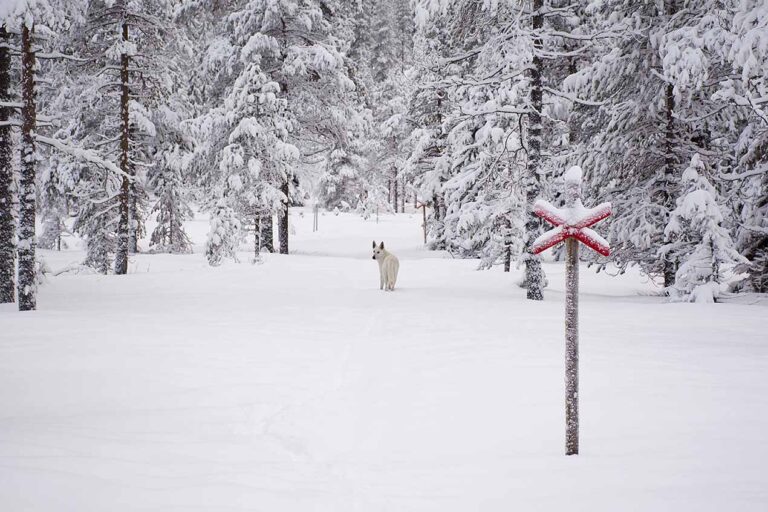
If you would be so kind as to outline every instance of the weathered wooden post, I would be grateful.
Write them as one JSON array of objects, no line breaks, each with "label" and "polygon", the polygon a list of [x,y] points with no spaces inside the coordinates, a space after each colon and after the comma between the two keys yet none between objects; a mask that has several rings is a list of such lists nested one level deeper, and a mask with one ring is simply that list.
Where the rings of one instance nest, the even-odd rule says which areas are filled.
[{"label": "weathered wooden post", "polygon": [[313,232],[317,232],[319,229],[319,205],[316,201],[313,206]]},{"label": "weathered wooden post", "polygon": [[573,166],[564,175],[565,185],[565,207],[560,209],[543,200],[538,200],[534,205],[534,213],[556,227],[544,233],[533,242],[531,252],[537,254],[565,240],[566,246],[565,347],[565,377],[566,455],[574,455],[579,453],[578,368],[579,359],[578,340],[578,277],[579,253],[578,240],[604,256],[609,256],[610,250],[608,242],[588,227],[611,215],[611,203],[603,203],[592,209],[584,208],[581,199],[581,186],[582,172],[579,167]]},{"label": "weathered wooden post", "polygon": [[423,235],[424,245],[427,245],[427,233],[426,210],[426,203],[420,202],[417,200],[415,204],[415,208],[422,208],[422,221]]}]

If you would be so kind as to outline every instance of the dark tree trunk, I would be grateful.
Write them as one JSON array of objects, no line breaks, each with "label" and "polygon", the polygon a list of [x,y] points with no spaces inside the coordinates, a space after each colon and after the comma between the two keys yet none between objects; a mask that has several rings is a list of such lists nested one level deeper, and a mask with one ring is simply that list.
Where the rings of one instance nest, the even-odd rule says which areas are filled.
[{"label": "dark tree trunk", "polygon": [[271,211],[270,213],[261,217],[261,245],[263,249],[270,253],[274,253],[273,217]]},{"label": "dark tree trunk", "polygon": [[290,203],[289,192],[290,188],[289,187],[290,177],[287,177],[281,187],[281,190],[285,197],[285,200],[279,215],[278,216],[278,223],[279,249],[280,254],[288,254],[289,250],[289,207]]},{"label": "dark tree trunk", "polygon": [[[531,79],[529,124],[528,125],[528,153],[526,198],[529,208],[526,226],[526,247],[527,257],[525,261],[525,282],[527,290],[527,298],[533,300],[543,300],[543,271],[539,258],[531,253],[529,248],[540,232],[540,222],[532,211],[533,203],[537,200],[540,193],[540,170],[542,127],[541,121],[542,103],[542,79],[541,75],[542,61],[540,55],[542,48],[542,39],[537,36],[533,39],[534,54],[529,74]],[[532,29],[538,33],[543,28],[543,0],[532,0],[533,13],[532,24]]]},{"label": "dark tree trunk", "polygon": [[[128,257],[130,242],[130,227],[131,221],[130,217],[131,203],[131,167],[129,158],[130,136],[130,126],[129,103],[130,99],[129,80],[129,55],[121,53],[120,72],[121,91],[120,104],[120,114],[121,124],[119,165],[123,173],[119,199],[119,218],[117,236],[117,246],[115,258],[115,274],[126,274],[128,267]],[[128,41],[128,23],[122,22],[122,41]]]},{"label": "dark tree trunk", "polygon": [[129,218],[129,248],[128,250],[129,254],[134,254],[138,253],[139,224],[137,199],[138,195],[136,189],[136,182],[131,182],[129,190],[130,197]]},{"label": "dark tree trunk", "polygon": [[509,218],[504,218],[504,243],[503,256],[504,272],[510,272],[511,268],[512,253],[511,244],[511,234],[512,224]]},{"label": "dark tree trunk", "polygon": [[[669,214],[675,207],[672,191],[673,178],[675,171],[676,161],[674,150],[676,140],[674,114],[675,107],[674,88],[672,84],[665,84],[665,119],[664,150],[665,154],[664,173],[660,187],[660,200],[662,208],[666,213],[665,224]],[[678,265],[676,261],[665,259],[663,269],[664,287],[669,288],[673,286]],[[674,0],[667,0],[665,5],[666,15],[673,16],[677,10]]]},{"label": "dark tree trunk", "polygon": [[34,135],[36,124],[35,84],[34,75],[36,57],[33,48],[33,28],[24,25],[22,31],[22,137],[21,142],[22,146],[19,191],[18,293],[18,306],[21,311],[36,309],[35,243],[35,232],[36,188],[35,184],[36,164],[36,152]]},{"label": "dark tree trunk", "polygon": [[393,177],[391,181],[392,185],[391,190],[391,200],[393,207],[394,212],[397,213],[399,206],[399,193],[398,172],[396,167],[393,167]]},{"label": "dark tree trunk", "polygon": [[257,211],[254,215],[254,261],[257,261],[259,259],[261,250],[261,216]]},{"label": "dark tree trunk", "polygon": [[[668,83],[665,88],[665,114],[666,118],[665,141],[665,157],[664,176],[662,180],[660,198],[663,209],[667,212],[671,212],[674,207],[671,191],[672,178],[675,166],[674,149],[674,118],[673,116],[675,105],[673,86]],[[677,263],[669,259],[665,259],[663,268],[664,288],[669,288],[673,286],[675,282],[675,276],[677,269]]]},{"label": "dark tree trunk", "polygon": [[[14,301],[15,297],[15,224],[13,212],[13,175],[11,126],[0,126],[0,303],[9,303]],[[8,43],[8,34],[4,26],[0,28],[0,102],[11,102],[10,83],[10,70],[11,60],[8,48],[1,46]],[[4,123],[9,120],[11,108],[7,107],[0,107],[0,123]]]}]

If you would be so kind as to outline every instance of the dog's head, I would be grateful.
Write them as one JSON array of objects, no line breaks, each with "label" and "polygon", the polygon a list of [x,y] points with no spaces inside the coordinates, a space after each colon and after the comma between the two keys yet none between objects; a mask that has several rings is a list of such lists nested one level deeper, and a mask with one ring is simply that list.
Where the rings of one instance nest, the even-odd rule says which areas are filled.
[{"label": "dog's head", "polygon": [[372,246],[373,250],[373,254],[372,259],[376,260],[382,257],[384,252],[384,244],[383,240],[378,246],[374,240]]}]

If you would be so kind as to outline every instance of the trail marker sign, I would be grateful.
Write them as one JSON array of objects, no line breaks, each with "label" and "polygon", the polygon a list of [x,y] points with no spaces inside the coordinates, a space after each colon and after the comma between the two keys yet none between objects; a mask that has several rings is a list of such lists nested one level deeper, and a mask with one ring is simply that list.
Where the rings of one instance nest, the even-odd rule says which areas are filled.
[{"label": "trail marker sign", "polygon": [[565,174],[565,208],[558,208],[543,200],[536,201],[533,212],[555,227],[539,236],[531,245],[531,252],[537,254],[561,242],[566,241],[566,292],[565,331],[566,335],[565,372],[566,389],[565,398],[566,420],[566,455],[578,455],[579,445],[578,385],[578,257],[579,241],[604,256],[610,255],[610,247],[606,240],[589,227],[611,215],[611,203],[603,203],[593,208],[585,208],[581,201],[582,169],[574,165]]}]

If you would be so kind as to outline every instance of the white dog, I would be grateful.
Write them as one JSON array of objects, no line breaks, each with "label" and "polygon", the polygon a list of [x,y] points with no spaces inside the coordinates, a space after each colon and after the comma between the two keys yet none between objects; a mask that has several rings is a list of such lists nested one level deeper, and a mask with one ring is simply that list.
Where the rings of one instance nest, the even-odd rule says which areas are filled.
[{"label": "white dog", "polygon": [[398,258],[386,250],[385,250],[383,241],[379,246],[373,240],[373,259],[378,261],[380,273],[380,289],[387,291],[393,291],[395,286],[399,269],[399,262]]}]

